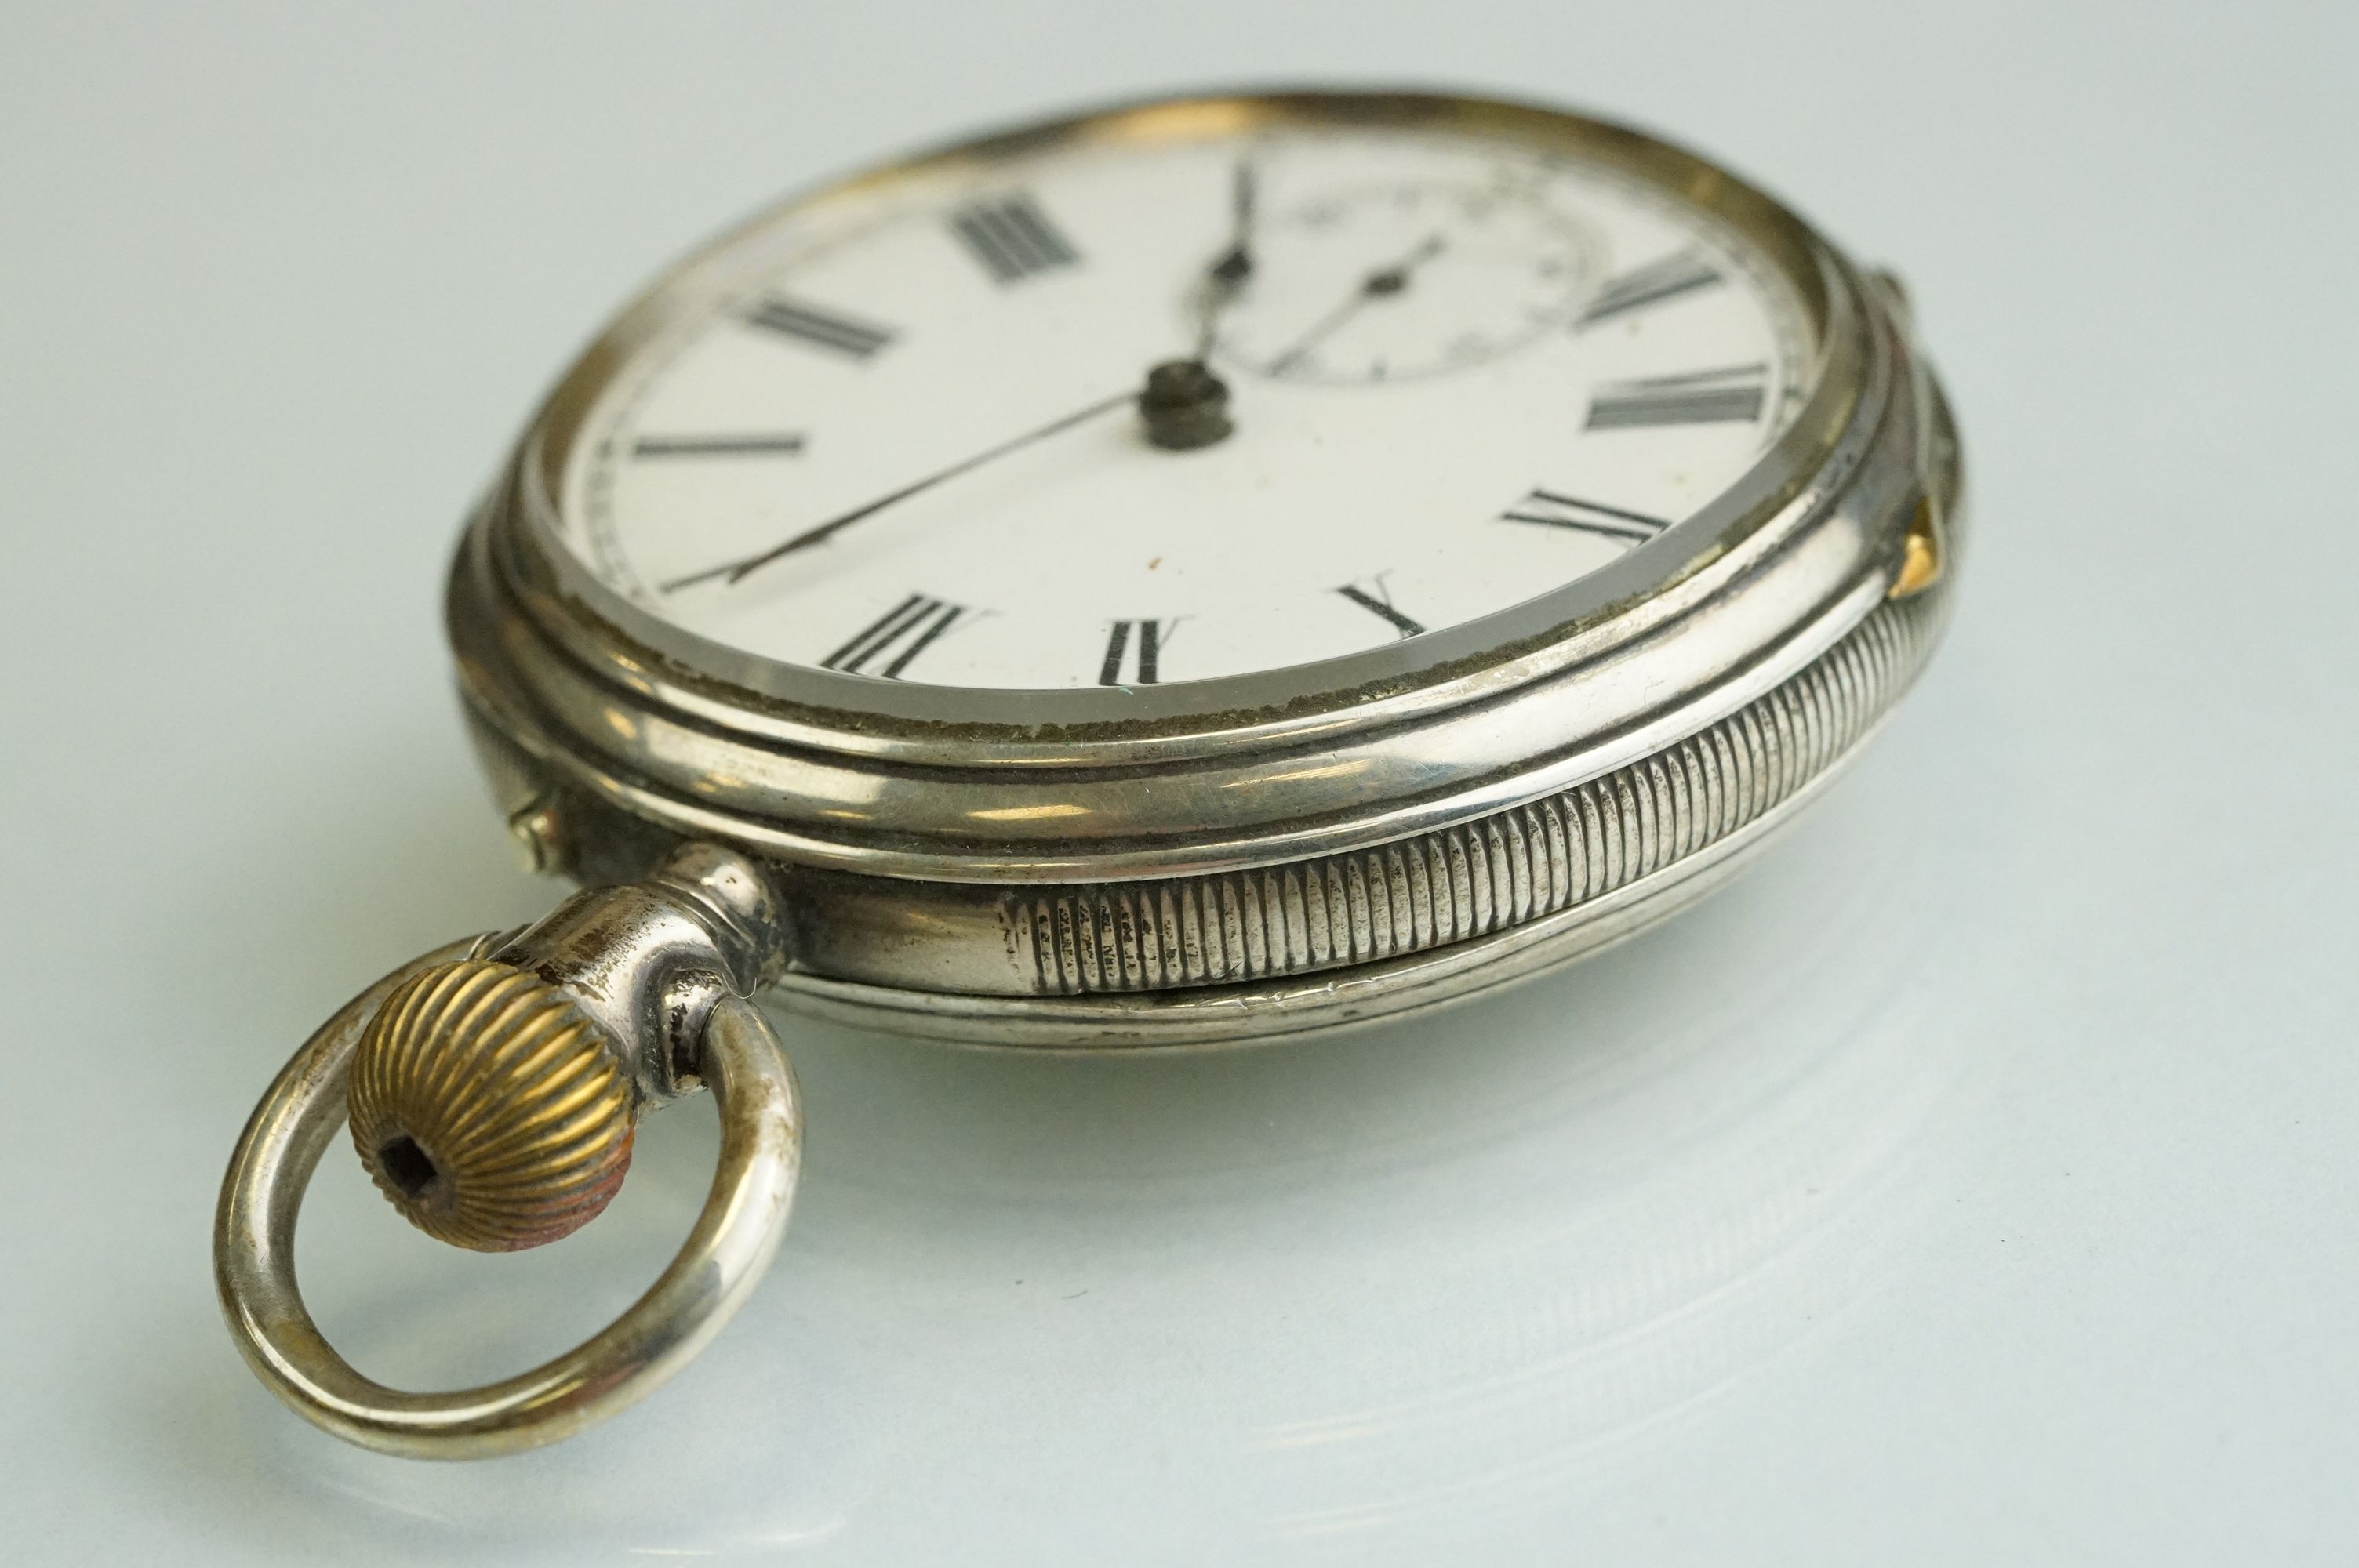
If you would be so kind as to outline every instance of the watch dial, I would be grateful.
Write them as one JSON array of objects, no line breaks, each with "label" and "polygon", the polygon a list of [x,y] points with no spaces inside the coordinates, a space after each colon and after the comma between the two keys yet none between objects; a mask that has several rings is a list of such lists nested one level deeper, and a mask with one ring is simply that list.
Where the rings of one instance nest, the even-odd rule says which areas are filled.
[{"label": "watch dial", "polygon": [[1817,351],[1798,293],[1764,253],[1711,215],[1637,176],[1551,148],[1463,132],[1285,124],[1184,138],[1082,136],[989,157],[947,157],[792,208],[733,242],[704,276],[722,278],[630,355],[591,407],[564,462],[560,524],[571,547],[612,585],[681,629],[765,658],[886,680],[997,688],[1128,687],[1223,677],[1346,654],[1502,611],[1640,550],[1731,487],[1781,430],[1808,391]]}]

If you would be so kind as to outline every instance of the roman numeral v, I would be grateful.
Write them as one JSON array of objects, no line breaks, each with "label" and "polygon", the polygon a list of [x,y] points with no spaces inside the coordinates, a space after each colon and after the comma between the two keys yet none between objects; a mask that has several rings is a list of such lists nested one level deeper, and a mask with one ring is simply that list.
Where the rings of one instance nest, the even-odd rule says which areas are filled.
[{"label": "roman numeral v", "polygon": [[1386,579],[1387,574],[1378,574],[1366,587],[1357,584],[1345,585],[1333,590],[1350,601],[1385,620],[1395,628],[1399,638],[1405,639],[1423,633],[1428,628],[1394,606]]}]

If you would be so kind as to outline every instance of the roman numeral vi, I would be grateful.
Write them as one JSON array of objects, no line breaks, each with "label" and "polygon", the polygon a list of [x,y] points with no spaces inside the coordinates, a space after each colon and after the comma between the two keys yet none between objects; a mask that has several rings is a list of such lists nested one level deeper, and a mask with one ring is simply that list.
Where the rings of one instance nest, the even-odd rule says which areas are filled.
[{"label": "roman numeral vi", "polygon": [[[1159,656],[1177,623],[1177,620],[1114,621],[1103,661],[1098,683],[1102,686],[1158,684],[1159,680]],[[1124,672],[1127,666],[1133,672],[1126,680]]]}]

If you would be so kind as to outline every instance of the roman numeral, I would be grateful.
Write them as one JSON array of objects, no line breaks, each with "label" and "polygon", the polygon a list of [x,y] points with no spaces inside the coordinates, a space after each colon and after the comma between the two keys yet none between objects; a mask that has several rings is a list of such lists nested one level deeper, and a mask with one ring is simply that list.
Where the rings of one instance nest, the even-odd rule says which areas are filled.
[{"label": "roman numeral", "polygon": [[952,232],[997,284],[1007,285],[1053,269],[1078,265],[1079,255],[1027,193],[1018,191],[998,198],[973,203],[952,212],[949,220]]},{"label": "roman numeral", "polygon": [[[912,661],[964,614],[968,609],[914,591],[902,601],[821,661],[821,667],[853,674],[872,673],[885,679],[897,678]],[[864,667],[880,657],[889,659],[873,673]]]},{"label": "roman numeral", "polygon": [[776,296],[752,306],[744,318],[747,323],[864,362],[893,341],[896,335],[892,330]]},{"label": "roman numeral", "polygon": [[1710,261],[1692,252],[1681,251],[1636,268],[1608,280],[1576,323],[1576,330],[1632,311],[1723,283],[1723,276]]},{"label": "roman numeral", "polygon": [[749,434],[735,435],[648,437],[639,438],[631,448],[633,457],[640,459],[687,457],[729,457],[789,455],[801,451],[805,438],[793,433]]},{"label": "roman numeral", "polygon": [[[1173,620],[1115,621],[1113,624],[1097,683],[1103,686],[1158,684],[1159,678],[1159,656],[1178,622]],[[1123,671],[1129,665],[1135,672],[1125,681]]]},{"label": "roman numeral", "polygon": [[1512,509],[1501,514],[1501,520],[1582,532],[1636,546],[1650,540],[1670,524],[1668,520],[1534,488]]},{"label": "roman numeral", "polygon": [[1754,422],[1760,417],[1766,397],[1767,366],[1758,363],[1634,381],[1600,389],[1592,402],[1585,426],[1590,429],[1610,429],[1729,422]]},{"label": "roman numeral", "polygon": [[1404,639],[1423,633],[1428,628],[1393,606],[1384,574],[1380,574],[1364,589],[1357,584],[1340,587],[1334,591],[1395,626],[1400,638]]}]

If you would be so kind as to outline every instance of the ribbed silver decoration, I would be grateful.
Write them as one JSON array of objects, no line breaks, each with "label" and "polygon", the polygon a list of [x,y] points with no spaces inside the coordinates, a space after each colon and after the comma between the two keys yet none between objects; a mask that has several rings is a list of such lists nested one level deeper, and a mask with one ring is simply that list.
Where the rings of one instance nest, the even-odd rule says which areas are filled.
[{"label": "ribbed silver decoration", "polygon": [[1016,942],[1030,954],[1039,994],[1126,992],[1265,979],[1413,953],[1505,930],[1617,891],[1731,836],[1788,802],[1857,742],[1916,676],[1938,632],[1938,593],[1882,606],[1818,660],[1734,715],[1655,754],[1562,793],[1462,825],[1366,849],[1246,871],[1190,878],[1081,885],[1011,896],[1005,911]]}]

